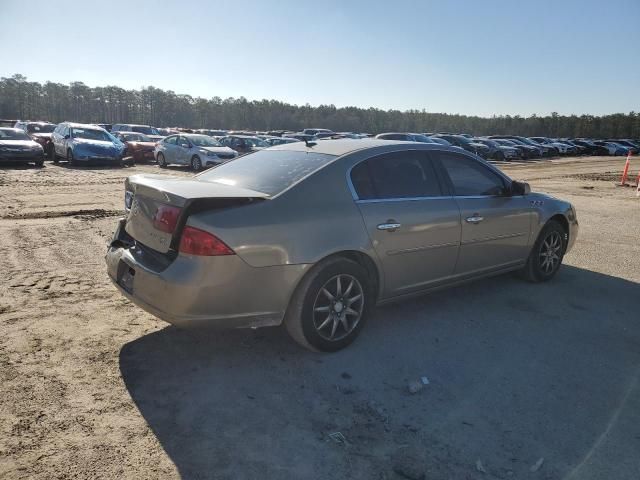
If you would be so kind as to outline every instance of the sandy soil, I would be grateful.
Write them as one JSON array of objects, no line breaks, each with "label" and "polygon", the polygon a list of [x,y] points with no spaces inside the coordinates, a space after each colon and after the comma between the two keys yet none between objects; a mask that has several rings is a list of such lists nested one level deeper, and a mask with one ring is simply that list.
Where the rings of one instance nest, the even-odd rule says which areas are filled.
[{"label": "sandy soil", "polygon": [[[558,479],[640,479],[640,322],[640,200],[632,189],[613,186],[625,160],[618,158],[583,158],[500,165],[513,177],[530,181],[533,188],[569,199],[577,207],[582,232],[561,273],[548,285],[529,285],[507,275],[376,310],[360,339],[351,348],[333,355],[318,355],[297,348],[280,328],[195,334],[175,329],[136,308],[116,292],[105,275],[103,256],[123,203],[123,178],[134,173],[159,171],[155,166],[77,169],[47,163],[44,169],[2,167],[0,174],[0,478],[213,478],[456,479],[479,478]],[[431,382],[415,395],[408,392],[407,383],[426,375]],[[631,172],[637,176],[640,160],[634,158]],[[168,174],[189,175],[177,168]]]}]

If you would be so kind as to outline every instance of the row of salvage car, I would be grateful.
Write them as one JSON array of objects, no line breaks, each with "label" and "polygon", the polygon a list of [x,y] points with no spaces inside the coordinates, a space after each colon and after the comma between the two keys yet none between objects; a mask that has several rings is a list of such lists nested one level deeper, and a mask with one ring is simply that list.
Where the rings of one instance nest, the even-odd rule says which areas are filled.
[{"label": "row of salvage car", "polygon": [[[146,125],[126,124],[100,125],[65,122],[56,125],[48,122],[16,121],[12,129],[0,126],[0,161],[24,162],[42,166],[46,158],[56,163],[62,160],[73,166],[94,163],[123,166],[138,163],[157,162],[161,169],[170,165],[185,165],[195,171],[214,166],[242,155],[272,146],[302,141],[309,142],[342,138],[363,139],[374,135],[346,132],[337,133],[327,129],[305,129],[300,132],[281,131],[261,132],[217,130],[159,129]],[[388,132],[375,135],[376,139],[438,144],[457,147],[475,154],[485,159],[507,161],[563,155],[620,155],[640,153],[640,141],[629,139],[566,139],[504,135],[477,137],[468,134]]]}]

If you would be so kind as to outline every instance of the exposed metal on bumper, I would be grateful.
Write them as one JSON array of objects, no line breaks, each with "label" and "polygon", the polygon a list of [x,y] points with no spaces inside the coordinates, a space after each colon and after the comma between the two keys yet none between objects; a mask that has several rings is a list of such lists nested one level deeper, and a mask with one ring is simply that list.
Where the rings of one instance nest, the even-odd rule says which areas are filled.
[{"label": "exposed metal on bumper", "polygon": [[[284,265],[268,267],[251,267],[238,256],[200,257],[181,254],[163,271],[153,271],[138,261],[127,247],[111,245],[106,253],[107,273],[120,292],[141,308],[163,320],[178,326],[211,326],[225,328],[255,327],[281,324],[291,295],[296,285],[309,266],[305,265]],[[122,275],[123,266],[135,270],[132,292],[126,291],[118,282],[118,274]]]}]

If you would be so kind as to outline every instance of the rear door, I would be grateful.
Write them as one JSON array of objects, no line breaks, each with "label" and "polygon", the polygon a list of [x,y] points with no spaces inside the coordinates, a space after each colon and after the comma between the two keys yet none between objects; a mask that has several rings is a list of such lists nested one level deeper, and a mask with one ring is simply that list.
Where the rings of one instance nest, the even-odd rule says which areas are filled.
[{"label": "rear door", "polygon": [[437,164],[447,179],[461,213],[461,246],[455,273],[459,275],[464,274],[479,274],[523,262],[527,257],[529,250],[529,237],[531,226],[532,208],[526,196],[512,196],[507,180],[482,161],[460,154],[449,152],[434,153]]},{"label": "rear door", "polygon": [[164,148],[162,152],[166,159],[167,163],[177,163],[176,159],[177,153],[177,144],[178,136],[170,136],[163,140],[163,144]]},{"label": "rear door", "polygon": [[383,297],[392,297],[421,290],[453,274],[457,256],[461,230],[459,209],[453,197],[444,194],[431,161],[423,150],[404,150],[370,158],[354,167],[351,172],[351,181],[358,198],[356,201],[371,239],[384,271],[384,286]]}]

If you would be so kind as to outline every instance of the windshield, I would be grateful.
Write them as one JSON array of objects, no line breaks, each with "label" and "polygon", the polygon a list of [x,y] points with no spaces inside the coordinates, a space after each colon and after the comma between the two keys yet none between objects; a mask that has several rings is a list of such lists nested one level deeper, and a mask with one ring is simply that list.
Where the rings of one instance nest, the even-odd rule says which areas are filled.
[{"label": "windshield", "polygon": [[151,127],[145,126],[132,126],[132,130],[133,132],[142,133],[146,135],[160,135],[160,134],[157,129]]},{"label": "windshield", "polygon": [[268,147],[269,145],[264,141],[258,138],[254,137],[249,137],[244,139],[246,143],[254,147]]},{"label": "windshield", "polygon": [[220,147],[221,145],[220,143],[211,137],[206,135],[192,135],[187,137],[195,146],[204,147]]},{"label": "windshield", "polygon": [[71,128],[71,137],[74,138],[111,142],[112,140],[106,132],[102,130],[91,129],[77,128]]},{"label": "windshield", "polygon": [[27,125],[27,131],[30,133],[52,133],[56,127],[56,125],[52,124],[31,124]]},{"label": "windshield", "polygon": [[29,136],[25,132],[21,130],[7,129],[8,130],[0,129],[0,140],[31,140]]},{"label": "windshield", "polygon": [[308,152],[273,150],[262,150],[238,158],[211,169],[198,176],[199,180],[214,182],[228,185],[237,186],[274,196],[318,169],[332,161],[335,157],[331,155]]},{"label": "windshield", "polygon": [[122,139],[126,141],[145,142],[153,142],[150,138],[143,134],[137,133],[128,133],[126,134],[122,134]]}]

